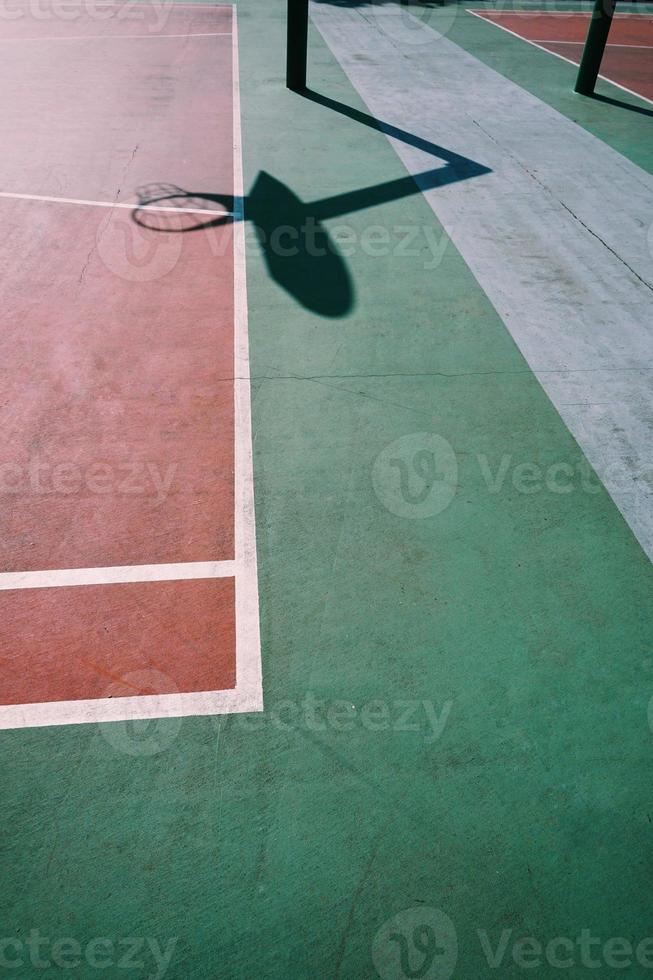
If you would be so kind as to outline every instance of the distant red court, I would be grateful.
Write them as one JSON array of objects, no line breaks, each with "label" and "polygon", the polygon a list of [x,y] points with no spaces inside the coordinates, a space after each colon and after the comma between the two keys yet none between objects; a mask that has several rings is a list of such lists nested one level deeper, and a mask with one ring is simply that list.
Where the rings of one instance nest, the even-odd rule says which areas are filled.
[{"label": "distant red court", "polygon": [[[624,89],[649,101],[653,101],[653,16],[642,14],[624,14],[616,13],[601,67],[601,75]],[[532,11],[524,12],[484,11],[473,9],[472,13],[556,55],[579,65],[591,15],[580,13]]]}]

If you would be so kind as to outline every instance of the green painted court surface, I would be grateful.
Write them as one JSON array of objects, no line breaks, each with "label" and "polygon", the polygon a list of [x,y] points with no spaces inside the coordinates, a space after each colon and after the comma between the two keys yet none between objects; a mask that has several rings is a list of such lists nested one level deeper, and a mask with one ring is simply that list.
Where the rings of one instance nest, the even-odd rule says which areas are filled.
[{"label": "green painted court surface", "polygon": [[[0,975],[21,977],[316,978],[389,978],[643,977],[653,970],[653,917],[651,913],[653,628],[651,563],[634,529],[647,526],[651,497],[629,488],[651,480],[650,454],[628,467],[620,511],[566,423],[542,375],[606,371],[585,351],[583,365],[531,363],[480,283],[481,253],[461,253],[462,219],[446,231],[429,201],[464,192],[479,210],[478,238],[493,239],[477,186],[498,168],[464,143],[462,128],[421,133],[422,172],[450,164],[455,181],[419,190],[350,78],[366,85],[376,67],[367,48],[339,58],[312,24],[309,49],[311,100],[285,90],[285,5],[279,0],[238,0],[253,450],[264,711],[260,712],[2,731],[3,803]],[[575,68],[455,6],[409,11],[488,71],[498,87],[511,83],[558,115],[545,117],[599,143],[616,168],[604,176],[611,187],[651,172],[651,104],[600,81],[598,101],[572,95]],[[395,95],[406,111],[436,92],[427,74],[416,88],[409,73],[413,49],[383,32],[383,5],[325,3],[315,4],[323,33],[343,31],[336,18],[357,15],[406,58],[406,88]],[[290,256],[260,245],[280,228],[300,228],[316,217],[315,245]],[[623,306],[648,327],[627,289],[651,290],[651,254],[639,253],[623,275]],[[631,374],[650,396],[651,347],[622,366],[618,391],[629,405]],[[601,406],[593,402],[582,420],[589,447],[599,420],[610,429],[612,378]],[[502,265],[493,276],[509,299],[519,291],[519,272]],[[552,332],[560,282],[577,271],[572,253],[550,288]],[[469,90],[483,125],[488,89]],[[546,153],[564,158],[565,146],[551,143]],[[653,213],[641,213],[644,241]],[[611,357],[621,350],[617,321]]]}]

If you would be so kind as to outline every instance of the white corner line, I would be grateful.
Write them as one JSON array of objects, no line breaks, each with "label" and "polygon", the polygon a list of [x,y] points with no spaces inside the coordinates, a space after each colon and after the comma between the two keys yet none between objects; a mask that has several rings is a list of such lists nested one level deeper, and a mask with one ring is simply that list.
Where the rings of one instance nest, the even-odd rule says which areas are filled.
[{"label": "white corner line", "polygon": [[236,688],[212,691],[147,695],[5,705],[0,706],[0,730],[79,724],[102,723],[164,718],[178,718],[235,713],[259,712],[264,708],[258,694]]},{"label": "white corner line", "polygon": [[34,202],[109,208],[119,208],[131,210],[172,213],[185,213],[226,217],[233,216],[233,212],[214,209],[156,206],[158,205],[137,202],[129,203],[101,201],[86,199],[75,199],[51,196],[26,194],[7,192],[0,192],[0,198],[11,200],[22,200]]},{"label": "white corner line", "polygon": [[234,577],[236,568],[235,560],[222,561],[100,567],[0,573],[0,590],[14,590],[136,583]]},{"label": "white corner line", "polygon": [[20,43],[34,41],[72,41],[138,39],[152,39],[171,38],[176,39],[185,38],[230,37],[232,32],[216,32],[212,33],[159,34],[155,33],[141,34],[110,34],[55,36],[11,37],[0,37],[0,42],[9,43]]},{"label": "white corner line", "polygon": [[[552,56],[560,59],[577,68],[580,67],[578,63],[531,40],[513,31],[496,21],[486,16],[486,12],[478,12],[469,8],[465,8],[466,12],[481,19],[484,22],[490,24]],[[602,74],[599,74],[599,78],[621,90],[649,104],[653,105],[653,100],[625,86]],[[543,10],[536,13],[547,14]],[[644,16],[639,14],[635,16]]]}]

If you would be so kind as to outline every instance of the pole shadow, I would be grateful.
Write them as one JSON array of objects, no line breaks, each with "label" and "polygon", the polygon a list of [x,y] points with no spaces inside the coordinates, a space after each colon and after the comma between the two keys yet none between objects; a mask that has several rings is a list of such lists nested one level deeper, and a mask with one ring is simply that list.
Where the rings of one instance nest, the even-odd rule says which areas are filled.
[{"label": "pole shadow", "polygon": [[649,109],[623,100],[607,96],[595,92],[586,97],[596,101],[616,107],[625,109],[648,117],[653,119],[653,109]]}]

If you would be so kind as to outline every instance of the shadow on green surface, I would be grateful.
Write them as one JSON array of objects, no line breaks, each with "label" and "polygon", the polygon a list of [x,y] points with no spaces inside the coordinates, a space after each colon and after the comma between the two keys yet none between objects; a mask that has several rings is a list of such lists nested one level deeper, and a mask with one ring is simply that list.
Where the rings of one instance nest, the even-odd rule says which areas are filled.
[{"label": "shadow on green surface", "polygon": [[649,109],[620,99],[617,99],[594,92],[586,98],[601,102],[616,107],[621,108],[646,116],[653,118],[653,109]]},{"label": "shadow on green surface", "polygon": [[317,208],[308,206],[288,188],[269,174],[260,171],[247,201],[245,215],[253,224],[268,272],[274,281],[306,308],[325,317],[334,318],[346,315],[354,306],[354,287],[347,265],[337,245],[322,223]]},{"label": "shadow on green surface", "polygon": [[[155,231],[185,233],[220,227],[243,219],[252,224],[269,274],[275,282],[305,308],[327,318],[344,317],[355,307],[355,292],[351,274],[337,244],[324,225],[325,221],[375,207],[458,181],[490,173],[489,168],[356,109],[307,89],[301,96],[443,161],[443,166],[309,202],[305,202],[277,178],[263,171],[259,172],[248,196],[242,201],[227,195],[188,191],[171,184],[149,185],[138,189],[139,203],[132,213],[133,220],[142,227]],[[389,242],[390,229],[383,229]],[[380,227],[377,216],[373,225]]]}]

